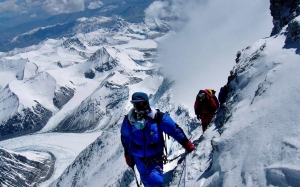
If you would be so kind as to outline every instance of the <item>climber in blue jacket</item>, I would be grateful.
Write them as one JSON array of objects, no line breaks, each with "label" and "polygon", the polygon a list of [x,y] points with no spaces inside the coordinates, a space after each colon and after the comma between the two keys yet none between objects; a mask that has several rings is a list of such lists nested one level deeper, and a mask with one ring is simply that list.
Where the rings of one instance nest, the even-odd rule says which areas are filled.
[{"label": "climber in blue jacket", "polygon": [[161,187],[163,183],[163,151],[164,147],[163,132],[171,136],[184,147],[187,153],[189,153],[195,149],[195,147],[192,142],[188,140],[184,132],[173,120],[168,114],[163,114],[160,121],[156,122],[157,118],[156,118],[158,111],[150,108],[148,94],[141,92],[137,92],[132,95],[131,103],[133,104],[133,108],[124,118],[121,128],[121,139],[125,154],[124,155],[128,166],[132,168],[136,165],[143,183],[145,187]]}]

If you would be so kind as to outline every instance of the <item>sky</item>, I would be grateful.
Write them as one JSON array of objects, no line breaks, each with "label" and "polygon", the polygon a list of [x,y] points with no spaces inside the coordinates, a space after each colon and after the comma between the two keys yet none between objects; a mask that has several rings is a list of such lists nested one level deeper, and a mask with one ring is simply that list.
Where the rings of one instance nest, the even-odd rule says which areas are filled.
[{"label": "sky", "polygon": [[93,9],[101,7],[103,5],[102,1],[98,0],[75,0],[77,1],[71,0],[0,0],[0,17],[9,13],[13,15],[14,13],[15,15],[27,13],[32,13],[33,15],[41,10],[48,13],[48,14],[53,15],[64,13],[68,13],[80,11],[87,9]]},{"label": "sky", "polygon": [[[188,1],[182,0],[176,0],[172,1],[157,1],[150,6],[146,11],[146,16],[161,18],[177,16],[179,21],[174,27],[181,28],[176,34],[170,34],[168,38],[162,41],[159,45],[158,51],[159,55],[158,61],[163,67],[165,74],[177,82],[174,89],[175,101],[184,104],[193,109],[194,100],[196,95],[200,89],[211,88],[218,92],[221,87],[226,84],[230,71],[235,64],[236,53],[250,45],[259,39],[269,37],[273,26],[269,8],[269,1],[254,0],[250,1],[244,0],[233,0],[229,1],[211,0],[205,0],[201,1],[193,0]],[[182,25],[182,20],[189,20],[186,24]]]}]

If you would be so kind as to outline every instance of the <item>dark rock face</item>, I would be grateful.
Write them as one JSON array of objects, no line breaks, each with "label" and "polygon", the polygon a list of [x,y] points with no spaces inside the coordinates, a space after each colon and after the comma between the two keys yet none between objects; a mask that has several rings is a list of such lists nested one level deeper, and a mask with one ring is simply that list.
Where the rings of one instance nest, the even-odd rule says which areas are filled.
[{"label": "dark rock face", "polygon": [[0,186],[15,186],[30,187],[35,186],[40,183],[49,179],[54,169],[54,163],[55,159],[52,154],[51,157],[40,159],[39,161],[31,160],[21,155],[16,153],[10,152],[5,149],[0,148],[0,174],[1,172],[0,179]]},{"label": "dark rock face", "polygon": [[85,78],[93,79],[95,76],[96,75],[94,71],[90,69],[91,70],[86,71],[84,74]]},{"label": "dark rock face", "polygon": [[0,130],[0,141],[6,139],[24,135],[31,133],[36,132],[42,129],[46,124],[52,115],[52,112],[44,107],[39,103],[36,101],[34,102],[38,103],[32,109],[26,108],[21,111],[23,112],[17,113],[15,114],[6,121],[1,123]]},{"label": "dark rock face", "polygon": [[300,15],[300,7],[299,9],[300,1],[298,0],[270,0],[270,8],[271,14],[273,18],[273,24],[274,26],[271,33],[271,36],[278,34],[284,26],[285,26],[293,19],[299,15]]},{"label": "dark rock face", "polygon": [[57,108],[61,109],[63,105],[64,106],[74,95],[74,90],[70,88],[66,87],[60,87],[60,90],[59,91],[54,93],[53,103]]},{"label": "dark rock face", "polygon": [[83,104],[71,115],[65,118],[58,126],[54,131],[57,132],[76,132],[78,133],[83,132],[90,129],[93,129],[97,124],[105,115],[104,111],[101,110],[100,106],[100,102],[96,100],[89,100],[88,102]]},{"label": "dark rock face", "polygon": [[286,36],[287,36],[287,41],[298,42],[299,44],[300,40],[300,22],[295,20],[292,21],[288,24]]},{"label": "dark rock face", "polygon": [[53,131],[58,132],[70,132],[79,133],[84,132],[88,130],[93,130],[101,121],[105,117],[114,115],[111,110],[115,111],[116,109],[121,107],[128,98],[128,87],[121,88],[111,89],[111,93],[105,96],[105,102],[102,102],[101,96],[96,99],[94,98],[89,98],[83,102],[81,104],[71,115],[67,116],[64,120],[60,122],[56,129]]},{"label": "dark rock face", "polygon": [[105,72],[103,71],[107,71],[111,70],[118,65],[118,62],[114,61],[116,60],[111,60],[109,61],[108,61],[104,63],[99,66],[95,67],[95,70],[101,73]]}]

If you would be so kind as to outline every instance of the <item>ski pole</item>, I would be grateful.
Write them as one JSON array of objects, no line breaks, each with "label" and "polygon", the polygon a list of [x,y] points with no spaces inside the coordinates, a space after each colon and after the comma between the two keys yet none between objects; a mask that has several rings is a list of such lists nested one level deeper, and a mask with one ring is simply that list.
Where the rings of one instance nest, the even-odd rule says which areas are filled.
[{"label": "ski pole", "polygon": [[134,167],[131,168],[132,170],[136,181],[137,187],[140,187],[140,185],[139,185],[137,177],[135,172]]}]

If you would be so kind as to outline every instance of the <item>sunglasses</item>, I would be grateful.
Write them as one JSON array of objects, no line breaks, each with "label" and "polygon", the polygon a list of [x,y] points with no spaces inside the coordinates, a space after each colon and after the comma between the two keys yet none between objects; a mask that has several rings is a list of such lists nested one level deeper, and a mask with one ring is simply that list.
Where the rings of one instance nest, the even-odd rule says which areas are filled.
[{"label": "sunglasses", "polygon": [[141,108],[146,106],[149,104],[147,102],[141,101],[143,102],[138,102],[132,103],[135,108]]}]

